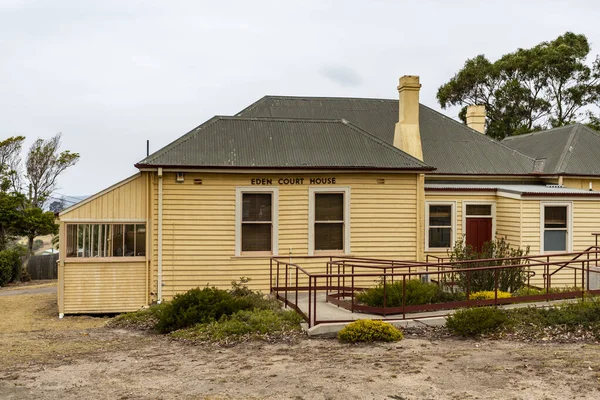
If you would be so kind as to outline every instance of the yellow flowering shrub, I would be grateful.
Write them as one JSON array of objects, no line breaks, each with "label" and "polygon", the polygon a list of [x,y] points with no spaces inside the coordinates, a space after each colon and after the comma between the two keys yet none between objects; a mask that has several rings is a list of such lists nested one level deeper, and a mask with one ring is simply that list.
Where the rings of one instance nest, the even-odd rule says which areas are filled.
[{"label": "yellow flowering shrub", "polygon": [[[495,299],[495,292],[493,291],[479,291],[470,294],[470,299],[473,300],[491,300]],[[500,291],[498,291],[498,296],[497,296],[499,299],[504,298],[511,298],[512,294],[508,292]]]},{"label": "yellow flowering shrub", "polygon": [[388,323],[374,320],[364,320],[358,320],[349,324],[338,332],[338,340],[342,342],[347,342],[351,343],[360,342],[369,342],[380,341],[391,342],[403,340],[403,334],[399,329]]}]

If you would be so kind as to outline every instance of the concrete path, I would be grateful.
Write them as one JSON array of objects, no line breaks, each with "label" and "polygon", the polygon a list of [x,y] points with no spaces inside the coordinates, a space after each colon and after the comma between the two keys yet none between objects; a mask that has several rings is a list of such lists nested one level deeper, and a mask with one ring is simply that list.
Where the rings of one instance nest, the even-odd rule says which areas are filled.
[{"label": "concrete path", "polygon": [[[306,323],[304,327],[309,336],[333,336],[349,322],[338,322],[341,321],[350,321],[362,319],[378,319],[389,322],[398,327],[431,326],[441,326],[445,324],[447,316],[455,312],[455,309],[413,313],[407,313],[405,320],[402,314],[389,315],[385,316],[365,313],[353,313],[348,310],[325,301],[325,293],[321,292],[317,294],[317,320],[321,323],[309,329]],[[528,303],[517,303],[498,306],[501,308],[507,309],[520,308],[532,306],[537,307],[546,307],[561,304],[565,302],[577,301],[577,299],[561,299],[563,300],[544,301]],[[308,316],[308,293],[298,293],[298,307]],[[295,302],[295,294],[292,295],[288,294],[288,299]],[[311,320],[315,320],[314,315],[311,315]]]},{"label": "concrete path", "polygon": [[0,290],[0,296],[28,295],[35,294],[55,294],[57,290],[56,286],[55,286],[37,288],[35,287],[27,288],[27,287],[20,289]]}]

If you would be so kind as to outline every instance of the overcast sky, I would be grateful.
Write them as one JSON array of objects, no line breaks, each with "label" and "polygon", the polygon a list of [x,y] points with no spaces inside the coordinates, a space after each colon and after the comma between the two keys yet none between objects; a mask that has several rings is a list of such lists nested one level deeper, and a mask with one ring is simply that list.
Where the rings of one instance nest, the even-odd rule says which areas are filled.
[{"label": "overcast sky", "polygon": [[[451,78],[467,59],[481,53],[494,59],[519,47],[528,47],[570,31],[587,35],[594,55],[600,53],[600,13],[597,1],[356,1],[303,0],[299,1],[206,1],[50,0],[46,1],[0,0],[0,139],[18,134],[28,137],[27,148],[36,137],[47,138],[62,131],[64,148],[81,154],[81,161],[60,178],[58,193],[70,195],[90,195],[136,172],[133,164],[145,157],[147,138],[153,152],[215,115],[232,115],[266,94],[292,95],[397,98],[396,84],[401,74],[421,75],[421,102],[439,110],[435,97],[437,88]],[[455,118],[458,110],[445,110],[446,114]]]}]

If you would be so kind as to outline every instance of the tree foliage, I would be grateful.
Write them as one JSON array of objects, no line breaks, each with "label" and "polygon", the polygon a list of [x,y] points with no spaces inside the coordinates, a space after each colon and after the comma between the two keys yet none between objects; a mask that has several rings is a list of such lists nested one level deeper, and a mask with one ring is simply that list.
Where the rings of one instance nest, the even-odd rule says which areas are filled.
[{"label": "tree foliage", "polygon": [[[13,240],[20,236],[28,237],[28,255],[33,254],[33,247],[35,238],[42,235],[57,234],[58,228],[55,222],[54,212],[43,210],[44,202],[52,193],[55,188],[58,177],[68,168],[77,163],[80,156],[67,150],[60,152],[61,135],[58,134],[48,140],[37,139],[30,148],[26,156],[25,169],[21,168],[21,150],[25,138],[21,136],[10,137],[0,142],[0,252],[14,247]],[[12,274],[12,279],[19,278],[20,270]],[[53,206],[63,208],[61,201]]]},{"label": "tree foliage", "polygon": [[592,124],[596,120],[588,108],[597,104],[600,98],[600,60],[597,56],[590,65],[586,62],[591,49],[586,36],[568,32],[549,42],[543,42],[529,49],[519,49],[492,62],[482,54],[466,61],[463,67],[453,78],[438,89],[437,98],[443,109],[452,106],[463,106],[458,116],[466,122],[466,106],[471,105],[485,105],[487,114],[486,129],[487,134],[497,139],[529,132],[583,121],[587,116]]},{"label": "tree foliage", "polygon": [[26,164],[26,173],[29,184],[29,201],[32,207],[41,207],[47,198],[55,188],[58,176],[71,166],[75,165],[79,159],[79,154],[70,152],[69,150],[59,152],[61,141],[61,135],[60,133],[47,140],[41,139],[37,139],[31,147],[27,155]]}]

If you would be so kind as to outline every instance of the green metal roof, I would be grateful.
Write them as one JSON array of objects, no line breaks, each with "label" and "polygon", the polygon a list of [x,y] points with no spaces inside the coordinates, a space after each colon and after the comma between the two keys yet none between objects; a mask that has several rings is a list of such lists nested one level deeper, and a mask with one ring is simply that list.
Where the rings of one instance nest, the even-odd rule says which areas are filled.
[{"label": "green metal roof", "polygon": [[582,124],[575,124],[558,128],[505,138],[503,143],[519,151],[543,161],[542,173],[553,175],[600,175],[600,133]]},{"label": "green metal roof", "polygon": [[287,168],[308,169],[312,168],[416,170],[431,171],[433,168],[345,120],[339,119],[314,119],[235,117],[217,116],[206,122],[172,143],[136,164],[138,168],[149,167],[255,168]]},{"label": "green metal roof", "polygon": [[[420,105],[420,130],[424,162],[436,168],[433,174],[488,175],[524,175],[536,173],[535,159],[478,132],[428,107]],[[398,100],[349,98],[272,96],[265,96],[236,115],[250,117],[344,119],[391,145],[393,141],[395,125],[398,120]]]}]

